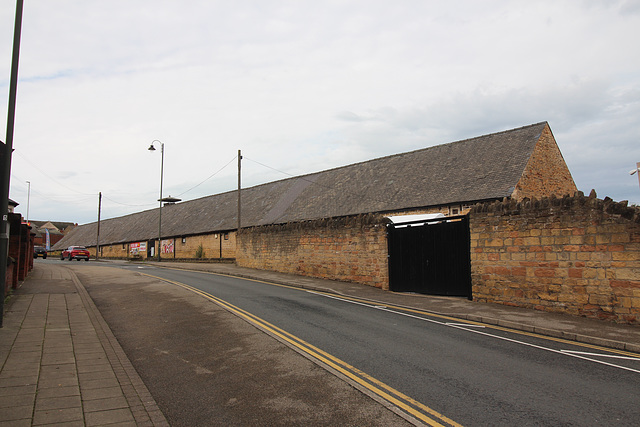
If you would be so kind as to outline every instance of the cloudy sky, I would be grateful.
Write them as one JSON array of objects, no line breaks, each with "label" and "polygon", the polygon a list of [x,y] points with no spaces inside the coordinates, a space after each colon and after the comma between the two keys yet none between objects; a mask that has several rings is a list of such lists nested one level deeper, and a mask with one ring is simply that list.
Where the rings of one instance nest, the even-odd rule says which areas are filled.
[{"label": "cloudy sky", "polygon": [[[586,193],[595,188],[599,196],[640,203],[639,180],[628,173],[640,159],[640,1],[506,1],[356,0],[352,1],[204,0],[25,0],[10,197],[19,203],[18,211],[33,220],[96,222],[99,191],[103,194],[102,219],[156,207],[159,190],[161,153],[146,150],[154,139],[165,143],[163,194],[189,200],[237,188],[237,150],[243,150],[243,187],[541,122],[548,121],[579,189]],[[0,0],[0,138],[5,141],[15,0]]]}]

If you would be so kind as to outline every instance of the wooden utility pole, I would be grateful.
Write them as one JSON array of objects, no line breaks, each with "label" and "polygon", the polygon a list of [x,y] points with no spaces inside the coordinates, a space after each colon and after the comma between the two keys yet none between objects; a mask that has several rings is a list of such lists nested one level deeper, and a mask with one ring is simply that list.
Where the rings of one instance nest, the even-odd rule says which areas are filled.
[{"label": "wooden utility pole", "polygon": [[238,180],[237,201],[238,205],[237,222],[237,231],[239,234],[241,227],[241,161],[242,159],[241,150],[238,150]]},{"label": "wooden utility pole", "polygon": [[101,209],[101,205],[102,195],[100,191],[99,193],[98,216],[97,227],[96,250],[96,261],[99,257],[100,245],[100,229]]}]

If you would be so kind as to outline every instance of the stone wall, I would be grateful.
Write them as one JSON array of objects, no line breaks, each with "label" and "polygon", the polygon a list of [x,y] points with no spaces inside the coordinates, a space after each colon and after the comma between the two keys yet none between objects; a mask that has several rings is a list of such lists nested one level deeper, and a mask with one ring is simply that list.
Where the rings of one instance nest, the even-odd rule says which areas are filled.
[{"label": "stone wall", "polygon": [[[116,243],[118,244],[106,245],[100,245],[100,258],[113,258],[117,259],[122,258],[127,258],[129,245],[125,243],[126,244]],[[87,248],[90,253],[92,258],[95,258],[96,247],[92,246]]]},{"label": "stone wall", "polygon": [[541,134],[539,139],[513,192],[511,198],[518,200],[549,197],[553,196],[560,197],[577,192],[577,188],[569,170],[552,133],[550,128],[547,124]]},{"label": "stone wall", "polygon": [[[233,231],[225,233],[216,233],[184,237],[162,239],[167,242],[173,241],[174,253],[165,254],[161,254],[161,258],[169,260],[173,259],[180,260],[200,259],[205,260],[231,259],[235,258],[236,246],[236,232]],[[101,258],[128,259],[133,257],[130,251],[130,243],[118,243],[110,245],[100,245]],[[139,258],[144,259],[148,258],[146,249],[139,253]],[[95,257],[96,247],[88,247],[92,257]],[[152,241],[155,246],[154,253],[158,246],[156,241]],[[201,252],[199,249],[200,245],[202,248]]]},{"label": "stone wall", "polygon": [[[124,259],[131,258],[130,249],[130,243],[114,243],[116,244],[104,245],[100,245],[100,258],[111,259]],[[91,259],[95,258],[96,250],[96,246],[90,246],[86,248],[89,250]],[[140,253],[140,258],[145,259],[147,254],[146,250],[141,252]],[[56,251],[56,255],[59,257],[61,251]]]},{"label": "stone wall", "polygon": [[626,202],[616,203],[609,199],[599,200],[593,191],[588,198],[578,192],[574,197],[552,198],[540,200],[508,201],[475,206],[470,214],[472,280],[474,301],[504,304],[636,324],[640,323],[640,209],[627,206]]},{"label": "stone wall", "polygon": [[378,215],[362,215],[353,217],[337,218],[279,225],[274,225],[243,229],[239,235],[236,259],[238,266],[297,274],[314,277],[360,283],[382,288],[388,290],[388,274],[386,230],[383,217]]},{"label": "stone wall", "polygon": [[[175,239],[175,259],[230,259],[235,258],[236,238],[236,231],[225,233],[217,233],[202,235],[192,236],[181,238],[179,237]],[[199,249],[200,245],[202,248],[201,252]]]}]

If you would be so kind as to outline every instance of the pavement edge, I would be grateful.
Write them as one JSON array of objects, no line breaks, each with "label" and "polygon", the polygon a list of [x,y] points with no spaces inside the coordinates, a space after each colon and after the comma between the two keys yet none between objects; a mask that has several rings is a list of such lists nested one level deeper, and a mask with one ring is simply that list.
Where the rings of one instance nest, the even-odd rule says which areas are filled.
[{"label": "pavement edge", "polygon": [[112,367],[129,405],[137,425],[169,426],[170,425],[151,394],[130,361],[111,330],[94,303],[84,286],[73,271],[69,270],[74,284],[83,303]]}]

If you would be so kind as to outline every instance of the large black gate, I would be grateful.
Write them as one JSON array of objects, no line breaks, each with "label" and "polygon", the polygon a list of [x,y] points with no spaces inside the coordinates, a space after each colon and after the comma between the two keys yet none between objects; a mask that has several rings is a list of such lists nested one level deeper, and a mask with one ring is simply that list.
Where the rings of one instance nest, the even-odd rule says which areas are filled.
[{"label": "large black gate", "polygon": [[434,295],[471,297],[470,250],[470,240],[468,216],[456,216],[399,225],[388,224],[389,270],[390,290],[400,292],[413,292]]}]

